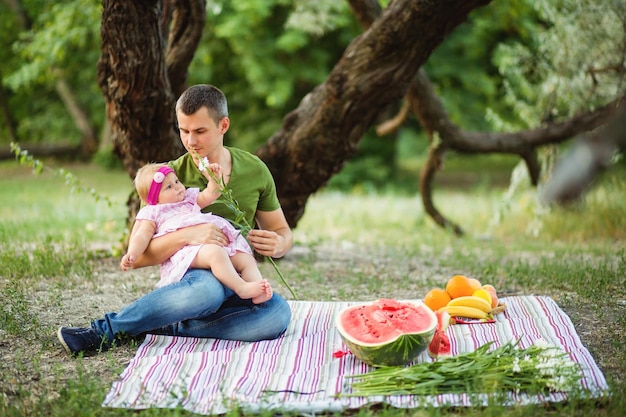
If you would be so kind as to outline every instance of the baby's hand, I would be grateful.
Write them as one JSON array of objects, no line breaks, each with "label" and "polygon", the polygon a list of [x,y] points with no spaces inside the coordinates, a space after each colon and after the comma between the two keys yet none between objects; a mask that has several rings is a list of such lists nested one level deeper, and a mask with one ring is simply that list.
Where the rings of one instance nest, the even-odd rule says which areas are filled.
[{"label": "baby's hand", "polygon": [[135,260],[131,255],[127,254],[122,257],[120,264],[120,266],[123,271],[126,271],[132,268]]},{"label": "baby's hand", "polygon": [[208,169],[218,178],[220,178],[222,170],[221,165],[220,165],[217,163],[212,163],[208,165]]},{"label": "baby's hand", "polygon": [[[199,161],[198,168],[200,172],[202,172],[209,180],[213,179],[210,177],[221,178],[221,174],[222,170],[221,166],[217,163],[210,163],[206,156]],[[211,170],[211,174],[207,173]]]}]

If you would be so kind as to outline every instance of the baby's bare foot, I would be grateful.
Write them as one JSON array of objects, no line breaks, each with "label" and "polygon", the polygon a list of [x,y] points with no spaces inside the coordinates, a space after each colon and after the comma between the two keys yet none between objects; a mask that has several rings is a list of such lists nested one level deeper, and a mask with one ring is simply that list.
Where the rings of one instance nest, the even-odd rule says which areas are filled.
[{"label": "baby's bare foot", "polygon": [[260,281],[264,290],[264,292],[263,293],[257,296],[252,298],[252,302],[256,304],[259,304],[267,301],[271,299],[273,294],[272,287],[271,289],[271,284],[266,280],[265,280]]},{"label": "baby's bare foot", "polygon": [[253,303],[258,304],[262,303],[268,300],[272,297],[272,292],[270,284],[266,279],[261,281],[245,282],[236,290],[237,295],[243,299],[251,299]]}]

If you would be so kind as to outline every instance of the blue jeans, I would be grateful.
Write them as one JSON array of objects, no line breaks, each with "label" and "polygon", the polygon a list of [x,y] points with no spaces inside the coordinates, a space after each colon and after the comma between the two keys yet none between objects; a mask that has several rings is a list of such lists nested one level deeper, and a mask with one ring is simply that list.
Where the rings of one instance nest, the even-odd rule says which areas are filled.
[{"label": "blue jeans", "polygon": [[291,310],[284,298],[276,293],[267,303],[255,304],[248,300],[242,300],[231,290],[221,284],[210,271],[201,269],[189,269],[179,282],[161,287],[147,294],[124,308],[118,313],[113,312],[105,314],[104,318],[92,321],[91,327],[110,342],[124,336],[140,336],[147,333],[194,337],[227,339],[245,341],[254,341],[274,339],[282,335],[286,330],[291,318]]}]

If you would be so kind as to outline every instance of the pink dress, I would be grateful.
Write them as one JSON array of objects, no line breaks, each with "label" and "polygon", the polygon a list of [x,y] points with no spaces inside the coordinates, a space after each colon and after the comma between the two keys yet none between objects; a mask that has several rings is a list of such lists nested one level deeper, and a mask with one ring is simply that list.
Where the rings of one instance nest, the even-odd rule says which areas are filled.
[{"label": "pink dress", "polygon": [[[253,253],[246,239],[224,218],[208,213],[203,213],[197,203],[198,188],[190,188],[186,190],[185,198],[182,202],[152,205],[147,205],[141,208],[136,217],[137,221],[148,220],[155,222],[156,226],[154,237],[158,237],[181,228],[204,223],[212,223],[218,226],[231,243],[223,247],[230,257],[237,252]],[[160,266],[161,279],[155,286],[160,287],[180,281],[203,245],[189,245],[182,248]]]}]

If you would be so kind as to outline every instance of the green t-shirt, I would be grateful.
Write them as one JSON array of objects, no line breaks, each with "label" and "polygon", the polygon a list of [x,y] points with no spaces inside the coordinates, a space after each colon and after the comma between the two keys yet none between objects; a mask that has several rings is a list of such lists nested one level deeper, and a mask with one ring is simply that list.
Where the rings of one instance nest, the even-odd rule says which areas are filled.
[{"label": "green t-shirt", "polygon": [[[251,227],[255,228],[255,212],[260,211],[273,211],[281,207],[277,195],[274,180],[269,170],[263,161],[255,155],[237,148],[227,147],[232,157],[232,167],[227,187],[232,190],[232,194],[239,204],[239,209],[245,213],[246,220]],[[202,190],[206,188],[208,181],[194,163],[191,154],[187,153],[168,164],[171,168],[175,170],[180,181],[188,188],[198,188]],[[218,215],[227,219],[234,220],[234,215],[225,204],[215,202],[202,210]]]}]

